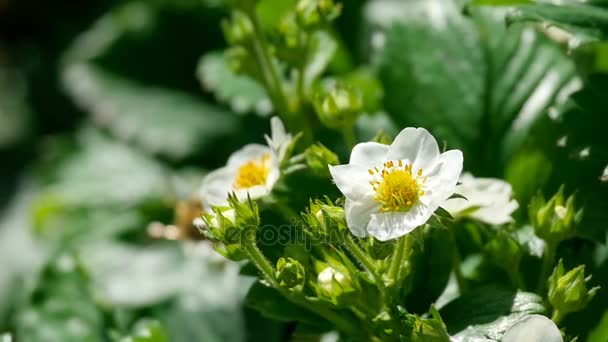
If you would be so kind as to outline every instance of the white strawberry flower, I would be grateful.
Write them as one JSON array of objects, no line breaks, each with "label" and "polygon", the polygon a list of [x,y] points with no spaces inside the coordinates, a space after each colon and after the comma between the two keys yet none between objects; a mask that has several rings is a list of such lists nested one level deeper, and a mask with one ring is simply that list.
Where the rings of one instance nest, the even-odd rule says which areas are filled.
[{"label": "white strawberry flower", "polygon": [[245,200],[248,196],[253,199],[259,198],[269,194],[280,176],[280,166],[293,139],[291,135],[286,133],[284,125],[278,117],[272,117],[271,122],[271,137],[265,136],[268,146],[257,144],[249,144],[235,152],[230,156],[225,166],[207,174],[203,181],[200,191],[202,201],[206,207],[213,206],[228,206],[228,194],[234,192],[239,200]]},{"label": "white strawberry flower", "polygon": [[460,179],[460,184],[456,188],[455,192],[467,198],[455,198],[449,199],[442,204],[442,208],[446,209],[453,217],[470,217],[489,224],[498,225],[508,223],[513,221],[511,215],[519,206],[517,201],[512,198],[512,188],[509,183],[499,179],[491,178],[476,178],[469,173],[464,173]]},{"label": "white strawberry flower", "polygon": [[390,146],[374,142],[358,143],[352,150],[349,164],[328,167],[337,186],[346,197],[345,212],[347,223],[354,236],[363,237],[369,235],[383,241],[397,238],[409,233],[426,222],[444,201],[452,195],[462,170],[463,162],[462,151],[452,150],[441,153],[434,137],[424,128],[404,128]]}]

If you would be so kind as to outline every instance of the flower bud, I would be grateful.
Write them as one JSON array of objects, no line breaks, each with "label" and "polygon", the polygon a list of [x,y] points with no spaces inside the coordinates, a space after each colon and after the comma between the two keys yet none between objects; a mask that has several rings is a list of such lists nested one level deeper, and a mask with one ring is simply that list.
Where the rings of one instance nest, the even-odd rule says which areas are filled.
[{"label": "flower bud", "polygon": [[519,242],[503,230],[502,230],[484,246],[484,250],[494,263],[506,270],[515,267],[520,263],[523,253],[522,247],[520,246]]},{"label": "flower bud", "polygon": [[332,0],[301,0],[297,3],[296,10],[296,14],[298,22],[304,29],[315,29],[321,26],[329,23],[335,19],[341,14],[342,6],[340,3],[336,3]]},{"label": "flower bud", "polygon": [[549,289],[548,292],[548,299],[552,306],[563,315],[582,310],[594,297],[600,287],[595,287],[587,291],[587,283],[592,276],[585,277],[585,266],[581,265],[565,273],[562,260],[561,259],[548,280]]},{"label": "flower bud", "polygon": [[304,219],[308,227],[307,233],[314,237],[323,237],[327,240],[331,241],[335,238],[339,238],[339,235],[334,234],[341,230],[346,229],[346,222],[343,208],[336,206],[330,201],[326,199],[326,202],[319,200],[310,203],[307,213],[304,217]]},{"label": "flower bud", "polygon": [[305,152],[305,158],[307,166],[318,176],[321,177],[329,178],[330,176],[328,165],[335,165],[339,164],[339,160],[336,154],[332,151],[327,148],[322,144],[318,143],[309,147]]},{"label": "flower bud", "polygon": [[233,45],[240,45],[249,43],[254,34],[254,28],[253,24],[251,20],[244,12],[240,11],[233,11],[230,19],[222,21],[221,25],[225,38],[227,42]]},{"label": "flower bud", "polygon": [[355,290],[352,278],[347,269],[343,266],[335,265],[331,265],[319,262],[316,266],[317,272],[318,270],[316,289],[319,297],[328,299],[337,304],[343,301],[344,297],[350,293],[354,292]]},{"label": "flower bud", "polygon": [[235,194],[233,194],[228,196],[228,201],[231,208],[234,209],[235,217],[235,226],[242,230],[248,228],[257,228],[260,222],[259,211],[257,204],[253,201],[249,199],[244,201],[239,201]]},{"label": "flower bud", "polygon": [[331,128],[340,129],[352,126],[361,112],[362,108],[362,99],[359,91],[349,87],[339,85],[335,85],[333,88],[323,94],[317,95],[314,103],[317,114],[322,123],[326,126]]},{"label": "flower bud", "polygon": [[198,227],[203,235],[207,238],[214,241],[228,242],[226,239],[226,232],[233,228],[236,220],[234,210],[227,208],[214,207],[212,212],[204,212],[202,215],[203,224],[199,223]]},{"label": "flower bud", "polygon": [[389,145],[393,142],[394,139],[387,133],[380,129],[376,134],[371,140],[373,142],[377,142],[382,144]]},{"label": "flower bud", "polygon": [[534,226],[536,234],[543,239],[554,243],[558,243],[573,236],[575,232],[576,226],[582,220],[583,209],[576,210],[575,205],[575,196],[572,195],[565,199],[563,185],[554,196],[547,202],[540,193],[532,198],[529,209],[529,213],[531,222]]},{"label": "flower bud", "polygon": [[422,318],[417,315],[407,314],[404,315],[404,324],[408,333],[411,333],[409,340],[415,342],[450,342],[450,337],[446,330],[446,327],[437,310],[433,307],[431,307],[431,318]]},{"label": "flower bud", "polygon": [[276,268],[277,268],[276,275],[278,281],[281,286],[288,289],[292,289],[298,287],[301,289],[304,283],[305,270],[302,264],[298,261],[292,258],[288,257],[286,258],[282,257],[277,261]]}]

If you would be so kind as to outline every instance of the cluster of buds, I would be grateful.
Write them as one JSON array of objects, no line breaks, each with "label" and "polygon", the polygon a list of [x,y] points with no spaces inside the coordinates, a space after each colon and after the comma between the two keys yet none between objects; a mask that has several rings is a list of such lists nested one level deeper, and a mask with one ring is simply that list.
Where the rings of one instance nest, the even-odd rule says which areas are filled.
[{"label": "cluster of buds", "polygon": [[554,196],[548,202],[539,192],[531,201],[529,211],[530,219],[535,229],[536,235],[545,240],[554,243],[558,243],[571,237],[575,234],[576,226],[580,223],[583,213],[583,209],[577,210],[575,206],[575,196],[571,195],[565,198],[563,185]]},{"label": "cluster of buds", "polygon": [[585,277],[585,266],[581,265],[567,272],[566,273],[561,259],[548,280],[548,297],[549,301],[557,313],[562,317],[569,313],[579,311],[585,308],[588,303],[593,299],[600,287],[594,287],[588,290],[587,285],[592,276]]},{"label": "cluster of buds", "polygon": [[321,26],[326,25],[337,18],[341,14],[342,6],[340,3],[336,3],[332,0],[300,0],[296,7],[296,15],[298,23],[305,29],[315,29]]},{"label": "cluster of buds", "polygon": [[210,240],[218,243],[217,248],[218,252],[227,258],[236,261],[245,259],[246,255],[241,248],[242,239],[255,238],[255,234],[260,223],[259,209],[256,203],[250,200],[239,202],[235,195],[230,195],[228,199],[229,207],[213,207],[212,212],[204,212],[202,216],[202,222],[199,223],[199,228],[204,236]]}]

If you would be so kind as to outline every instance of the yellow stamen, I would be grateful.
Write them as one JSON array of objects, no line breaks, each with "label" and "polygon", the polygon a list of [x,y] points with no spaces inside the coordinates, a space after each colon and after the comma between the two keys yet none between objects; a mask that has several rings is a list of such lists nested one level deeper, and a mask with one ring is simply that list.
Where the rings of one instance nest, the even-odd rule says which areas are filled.
[{"label": "yellow stamen", "polygon": [[245,189],[260,185],[264,185],[270,172],[270,167],[269,162],[271,157],[269,153],[266,153],[259,158],[250,160],[239,167],[238,171],[233,183],[233,186],[235,190]]},{"label": "yellow stamen", "polygon": [[419,198],[426,193],[421,189],[428,177],[422,177],[423,172],[422,168],[413,173],[411,164],[404,165],[400,159],[396,164],[394,161],[388,161],[384,163],[381,172],[377,168],[369,169],[370,175],[375,176],[373,180],[369,182],[373,189],[376,193],[375,200],[382,204],[381,211],[386,212],[407,211],[414,205]]}]

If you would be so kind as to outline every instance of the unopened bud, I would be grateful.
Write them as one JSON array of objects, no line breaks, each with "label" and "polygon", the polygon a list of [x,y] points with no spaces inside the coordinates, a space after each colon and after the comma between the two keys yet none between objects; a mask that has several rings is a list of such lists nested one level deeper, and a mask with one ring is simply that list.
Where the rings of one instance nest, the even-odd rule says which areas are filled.
[{"label": "unopened bud", "polygon": [[362,111],[362,101],[360,93],[355,89],[339,85],[335,85],[334,87],[322,95],[318,95],[314,105],[318,116],[322,123],[328,127],[337,129],[341,129],[352,126]]},{"label": "unopened bud", "polygon": [[307,166],[317,175],[321,177],[329,178],[330,174],[329,172],[328,165],[339,165],[339,160],[336,154],[323,145],[319,143],[309,147],[305,152],[305,157]]},{"label": "unopened bud", "polygon": [[288,258],[281,257],[277,262],[276,269],[277,267],[277,273],[276,277],[280,285],[288,289],[292,289],[297,287],[301,287],[304,283],[305,270],[301,263],[293,258],[287,257]]},{"label": "unopened bud", "polygon": [[231,44],[236,45],[240,45],[249,43],[252,38],[254,34],[254,28],[253,24],[251,20],[244,12],[238,11],[233,11],[230,19],[222,21],[222,29],[226,40]]},{"label": "unopened bud", "polygon": [[554,243],[558,243],[573,236],[575,232],[577,224],[581,222],[583,211],[582,209],[577,210],[575,206],[575,196],[571,195],[566,199],[564,195],[564,187],[562,186],[556,194],[547,202],[540,193],[533,197],[530,203],[529,212],[531,222],[535,229],[536,234],[543,239]]},{"label": "unopened bud", "polygon": [[341,14],[342,6],[340,3],[336,3],[332,0],[300,0],[296,7],[296,12],[298,23],[305,29],[314,29],[327,24],[336,19]]},{"label": "unopened bud", "polygon": [[593,298],[599,289],[599,286],[587,290],[587,284],[592,276],[585,277],[585,266],[581,265],[567,272],[565,272],[562,260],[561,259],[548,280],[549,287],[548,294],[548,298],[551,305],[563,315],[582,310]]}]

